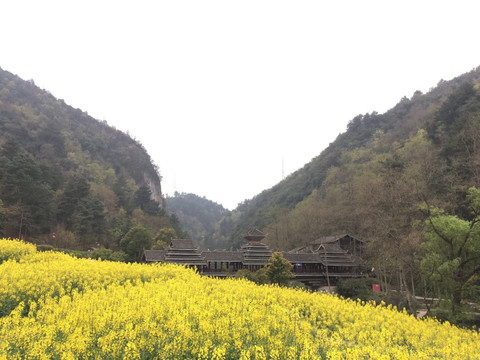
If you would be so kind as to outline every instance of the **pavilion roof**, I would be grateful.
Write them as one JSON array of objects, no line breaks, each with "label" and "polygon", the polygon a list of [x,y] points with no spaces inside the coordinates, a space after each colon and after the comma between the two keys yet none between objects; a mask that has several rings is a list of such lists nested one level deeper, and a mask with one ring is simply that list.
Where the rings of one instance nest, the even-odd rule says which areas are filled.
[{"label": "pavilion roof", "polygon": [[144,255],[143,257],[144,261],[149,262],[154,262],[165,261],[165,251],[163,250],[144,250]]},{"label": "pavilion roof", "polygon": [[323,243],[318,246],[317,251],[319,254],[330,253],[345,254],[348,252],[345,250],[343,250],[337,242],[333,243]]},{"label": "pavilion roof", "polygon": [[[326,247],[331,245],[337,245],[337,243],[340,248],[340,240],[345,238],[349,238],[362,243],[364,242],[347,234],[340,234],[342,235],[326,236],[322,237],[315,240],[311,242],[301,246],[293,249],[288,252],[291,253],[315,253],[319,251],[322,244]],[[334,248],[329,248],[332,249]]]},{"label": "pavilion roof", "polygon": [[317,263],[321,262],[319,255],[316,253],[282,253],[282,254],[286,260],[292,263]]},{"label": "pavilion roof", "polygon": [[342,235],[337,235],[325,236],[315,240],[315,241],[311,242],[315,244],[330,243],[337,242],[342,239],[346,238],[350,238],[363,243],[363,240],[358,239],[348,234],[340,234]]},{"label": "pavilion roof", "polygon": [[262,240],[266,237],[267,234],[265,234],[259,230],[255,228],[253,228],[249,230],[248,233],[243,236],[247,241],[258,241],[258,242]]}]

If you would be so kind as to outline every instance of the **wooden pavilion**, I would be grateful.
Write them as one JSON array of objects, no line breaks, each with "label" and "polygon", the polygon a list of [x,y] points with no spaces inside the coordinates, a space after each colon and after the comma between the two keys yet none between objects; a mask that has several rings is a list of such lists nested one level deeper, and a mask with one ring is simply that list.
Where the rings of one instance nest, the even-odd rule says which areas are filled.
[{"label": "wooden pavilion", "polygon": [[[200,250],[194,243],[192,239],[173,239],[166,250],[144,250],[143,261],[148,262],[168,262],[180,264],[195,268],[203,275],[221,277],[234,276],[239,269],[247,269],[251,271],[256,271],[267,265],[272,253],[271,249],[263,241],[267,235],[256,229],[251,229],[244,237],[247,242],[237,251]],[[363,262],[360,256],[364,242],[346,234],[345,235],[324,237],[282,254],[293,266],[293,272],[296,279],[312,286],[317,287],[327,283],[335,283],[339,278],[354,277],[362,277]]]},{"label": "wooden pavilion", "polygon": [[243,245],[240,250],[243,256],[243,262],[242,260],[243,267],[251,271],[256,271],[263,267],[267,265],[269,260],[272,255],[272,252],[268,246],[264,243],[262,241],[267,235],[256,229],[252,229],[243,237],[247,240],[247,244]]}]

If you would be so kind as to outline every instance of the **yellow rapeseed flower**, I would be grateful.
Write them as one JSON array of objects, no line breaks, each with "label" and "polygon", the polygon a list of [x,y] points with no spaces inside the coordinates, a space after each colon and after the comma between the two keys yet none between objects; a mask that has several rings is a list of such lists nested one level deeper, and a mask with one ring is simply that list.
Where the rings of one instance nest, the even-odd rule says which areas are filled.
[{"label": "yellow rapeseed flower", "polygon": [[480,359],[480,337],[478,332],[460,329],[447,323],[442,324],[432,319],[420,320],[391,308],[367,303],[341,299],[336,296],[270,286],[258,286],[246,280],[232,279],[221,280],[201,276],[193,271],[177,265],[128,264],[80,259],[57,253],[40,253],[18,241],[0,240],[0,246],[7,248],[0,271],[0,358],[71,359],[376,359]]}]

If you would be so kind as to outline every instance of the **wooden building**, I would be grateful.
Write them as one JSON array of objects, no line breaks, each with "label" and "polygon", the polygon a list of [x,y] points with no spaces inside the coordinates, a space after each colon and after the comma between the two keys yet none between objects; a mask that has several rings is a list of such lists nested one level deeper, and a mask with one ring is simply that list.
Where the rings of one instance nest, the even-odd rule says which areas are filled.
[{"label": "wooden building", "polygon": [[196,246],[194,244],[192,239],[172,239],[169,247],[165,250],[144,250],[142,257],[142,261],[149,262],[168,262],[185,265],[189,267],[197,268],[199,271],[203,271],[207,264],[205,257],[200,249]]},{"label": "wooden building", "polygon": [[243,245],[240,250],[243,256],[242,264],[244,268],[254,272],[267,265],[269,260],[272,255],[272,252],[266,244],[262,242],[266,235],[256,229],[252,229],[243,237],[247,240],[247,244]]},{"label": "wooden building", "polygon": [[207,264],[203,271],[204,273],[222,277],[234,275],[237,271],[243,268],[243,257],[241,252],[235,251],[215,251],[203,251],[202,254],[204,257]]},{"label": "wooden building", "polygon": [[347,234],[342,234],[342,235],[322,237],[312,242],[306,244],[302,246],[296,248],[290,251],[292,253],[315,253],[319,252],[321,245],[326,244],[336,244],[342,249],[346,251],[350,254],[354,256],[362,256],[364,246],[364,242]]},{"label": "wooden building", "polygon": [[144,262],[150,263],[155,262],[165,262],[165,250],[145,250],[143,251],[142,260]]},{"label": "wooden building", "polygon": [[[191,239],[173,239],[166,250],[144,250],[143,261],[148,262],[168,262],[180,264],[196,268],[201,274],[220,277],[234,276],[239,269],[248,269],[254,272],[267,265],[272,253],[271,249],[263,241],[266,235],[256,229],[252,229],[244,237],[247,242],[237,251],[218,251],[200,250]],[[312,286],[319,286],[324,283],[334,283],[340,278],[362,276],[363,262],[359,255],[362,253],[363,242],[348,235],[340,235],[321,238],[305,245],[281,254],[293,265],[293,272],[296,279]]]},{"label": "wooden building", "polygon": [[206,262],[201,250],[193,243],[192,239],[172,239],[170,246],[166,249],[165,258],[165,262],[171,262],[190,266],[195,267],[201,269],[206,266]]}]

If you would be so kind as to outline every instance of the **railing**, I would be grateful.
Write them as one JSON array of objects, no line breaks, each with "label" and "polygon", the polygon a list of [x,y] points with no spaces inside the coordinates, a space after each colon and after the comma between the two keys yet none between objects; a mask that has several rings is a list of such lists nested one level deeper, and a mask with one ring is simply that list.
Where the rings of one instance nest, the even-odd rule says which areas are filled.
[{"label": "railing", "polygon": [[306,269],[298,268],[294,268],[292,272],[295,274],[296,273],[321,273],[321,271],[317,269]]}]

